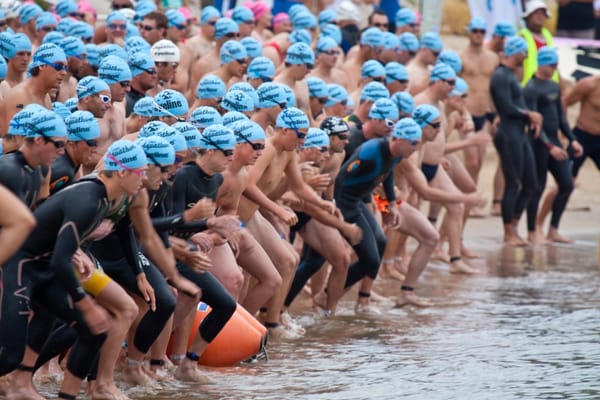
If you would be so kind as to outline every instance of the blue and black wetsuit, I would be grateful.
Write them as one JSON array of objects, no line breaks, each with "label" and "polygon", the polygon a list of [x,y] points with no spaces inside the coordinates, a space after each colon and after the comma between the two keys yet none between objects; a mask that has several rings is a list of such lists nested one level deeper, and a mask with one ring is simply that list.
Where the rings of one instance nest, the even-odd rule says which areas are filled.
[{"label": "blue and black wetsuit", "polygon": [[[218,335],[235,311],[237,304],[233,297],[229,294],[220,282],[209,272],[198,272],[179,260],[176,265],[181,275],[193,282],[202,289],[202,301],[212,307],[211,311],[202,322],[199,327],[199,333],[203,340],[209,343]],[[187,209],[192,207],[200,200],[207,197],[215,201],[219,187],[223,182],[222,174],[209,175],[193,162],[185,165],[176,173],[173,186],[173,214],[181,213]],[[186,239],[192,234],[175,231],[171,233]]]},{"label": "blue and black wetsuit", "polygon": [[33,209],[36,204],[41,185],[45,175],[44,170],[41,166],[35,167],[31,167],[27,162],[22,152],[16,151],[0,157],[0,183],[21,199],[28,208]]},{"label": "blue and black wetsuit", "polygon": [[571,160],[557,160],[550,156],[549,146],[562,146],[558,137],[559,128],[571,143],[575,138],[569,126],[562,106],[560,89],[558,84],[551,80],[542,80],[534,76],[527,84],[524,90],[524,95],[529,108],[542,114],[543,120],[542,135],[537,139],[529,137],[535,158],[538,185],[527,209],[528,231],[535,231],[538,207],[540,199],[546,185],[548,170],[552,174],[558,184],[558,192],[552,207],[551,227],[558,228],[561,217],[574,187],[571,169]]},{"label": "blue and black wetsuit", "polygon": [[492,75],[490,83],[490,90],[493,101],[500,118],[500,124],[494,139],[494,143],[499,155],[505,182],[505,188],[501,206],[503,223],[507,225],[519,218],[533,194],[537,185],[535,170],[535,162],[532,149],[525,130],[529,119],[522,88],[514,71],[501,63],[496,69]]},{"label": "blue and black wetsuit", "polygon": [[69,184],[73,183],[75,175],[79,166],[75,164],[66,151],[64,154],[60,156],[52,163],[50,183],[50,191],[51,195],[66,187]]},{"label": "blue and black wetsuit", "polygon": [[376,278],[386,241],[383,231],[362,199],[373,191],[380,182],[387,181],[384,185],[386,197],[390,203],[395,202],[393,168],[401,161],[401,157],[394,158],[389,151],[389,138],[379,138],[370,140],[361,145],[342,166],[335,183],[335,200],[345,219],[349,223],[355,223],[361,228],[363,235],[361,242],[353,247],[358,257],[358,261],[350,266],[345,286],[350,287],[364,277]]},{"label": "blue and black wetsuit", "polygon": [[[42,204],[34,213],[38,224],[18,253],[3,267],[2,282],[2,304],[0,320],[0,376],[8,373],[15,369],[21,362],[28,339],[28,323],[31,302],[35,303],[76,330],[77,338],[67,364],[68,369],[74,376],[84,379],[105,339],[105,335],[95,335],[90,332],[81,312],[72,304],[82,299],[86,295],[73,269],[72,258],[77,249],[85,245],[85,239],[100,223],[109,211],[109,202],[104,184],[98,180],[91,180],[72,185],[69,190],[63,190]],[[37,325],[36,329],[46,329],[45,332],[35,332],[35,337],[47,339],[52,328],[51,324],[45,327]]]}]

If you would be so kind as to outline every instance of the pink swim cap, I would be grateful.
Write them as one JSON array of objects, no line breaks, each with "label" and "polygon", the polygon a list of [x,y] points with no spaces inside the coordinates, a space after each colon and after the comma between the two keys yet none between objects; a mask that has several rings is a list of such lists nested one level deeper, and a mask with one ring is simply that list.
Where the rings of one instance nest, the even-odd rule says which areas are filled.
[{"label": "pink swim cap", "polygon": [[269,9],[268,5],[260,1],[249,1],[245,3],[244,2],[244,7],[246,7],[252,11],[256,20],[260,19],[263,15],[265,15]]},{"label": "pink swim cap", "polygon": [[191,11],[186,7],[184,5],[177,10],[183,14],[186,20],[191,20],[195,18]]},{"label": "pink swim cap", "polygon": [[285,23],[290,21],[289,15],[286,13],[281,12],[281,13],[276,14],[273,18],[273,28],[276,28]]},{"label": "pink swim cap", "polygon": [[78,9],[83,12],[92,14],[94,18],[94,21],[97,17],[97,10],[86,0],[81,0],[78,4]]}]

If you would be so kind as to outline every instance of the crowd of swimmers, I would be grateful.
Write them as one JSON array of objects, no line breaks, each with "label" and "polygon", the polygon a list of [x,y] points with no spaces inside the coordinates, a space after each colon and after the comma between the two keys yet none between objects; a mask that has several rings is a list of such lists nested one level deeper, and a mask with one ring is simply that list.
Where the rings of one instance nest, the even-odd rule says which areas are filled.
[{"label": "crowd of swimmers", "polygon": [[[326,319],[335,317],[341,297],[357,286],[355,313],[378,314],[373,284],[381,277],[399,280],[395,305],[425,307],[435,304],[416,293],[419,278],[432,258],[447,262],[449,273],[480,274],[468,259],[478,256],[461,240],[469,217],[486,214],[488,206],[477,185],[488,145],[493,142],[499,157],[492,211],[503,217],[505,246],[520,246],[550,241],[571,242],[557,230],[581,164],[589,156],[600,169],[599,77],[584,78],[565,94],[554,78],[559,58],[555,47],[539,46],[535,73],[521,84],[528,45],[509,23],[490,27],[476,17],[467,26],[468,44],[460,53],[446,48],[434,32],[419,34],[419,17],[407,7],[397,12],[392,32],[386,13],[373,11],[366,27],[353,39],[346,28],[361,19],[347,6],[314,13],[301,3],[275,16],[262,2],[248,2],[224,16],[212,6],[203,7],[198,18],[186,10],[159,10],[153,1],[112,0],[113,11],[100,24],[88,3],[60,0],[50,12],[34,3],[12,2],[0,12],[0,95],[0,131],[3,154],[0,158],[0,260],[1,266],[0,347],[0,389],[8,399],[41,399],[32,377],[58,362],[64,374],[57,397],[74,400],[86,379],[91,399],[128,399],[115,383],[117,365],[123,382],[133,386],[172,379],[208,382],[197,360],[241,305],[267,328],[272,342],[298,339],[307,333],[286,311],[308,284],[314,309]],[[195,333],[191,331],[199,300],[212,308]],[[571,130],[565,116],[566,106],[582,103],[575,129]],[[548,171],[558,184],[540,207]],[[518,221],[526,209],[528,234],[525,240],[517,231]],[[548,236],[541,234],[545,216],[552,213]],[[421,212],[421,200],[430,201],[428,213]],[[408,237],[417,243],[408,252]]]}]

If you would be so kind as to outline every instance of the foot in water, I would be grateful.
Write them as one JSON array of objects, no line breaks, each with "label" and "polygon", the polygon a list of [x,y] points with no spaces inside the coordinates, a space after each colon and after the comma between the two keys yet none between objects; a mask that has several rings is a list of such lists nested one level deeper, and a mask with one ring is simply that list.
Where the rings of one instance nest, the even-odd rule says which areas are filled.
[{"label": "foot in water", "polygon": [[103,385],[95,384],[91,392],[91,396],[92,400],[132,400],[118,389],[114,383],[108,385]]},{"label": "foot in water", "polygon": [[313,297],[313,309],[320,315],[324,317],[330,317],[334,316],[334,310],[328,309],[327,306],[327,295],[323,290]]},{"label": "foot in water", "polygon": [[548,232],[547,239],[552,242],[568,244],[574,243],[574,240],[571,239],[560,234],[557,229],[553,228]]},{"label": "foot in water", "polygon": [[144,372],[141,361],[132,360],[128,358],[126,361],[126,364],[122,372],[122,380],[128,384],[135,386],[143,386],[152,383],[152,379]]},{"label": "foot in water", "polygon": [[467,264],[459,257],[458,258],[453,260],[450,264],[450,271],[451,273],[460,274],[465,274],[470,275],[475,274],[479,274],[479,271],[476,270],[471,267]]},{"label": "foot in water", "polygon": [[396,264],[395,259],[384,259],[382,261],[379,274],[380,274],[382,278],[389,278],[402,282],[406,276],[396,269]]},{"label": "foot in water", "polygon": [[210,384],[214,382],[204,374],[197,366],[197,362],[185,358],[177,369],[174,375],[176,379],[181,380],[179,381],[194,382],[200,384]]},{"label": "foot in water", "polygon": [[418,296],[412,291],[408,291],[402,290],[396,299],[395,306],[398,307],[402,307],[408,305],[413,305],[419,307],[430,307],[435,305],[434,303],[428,300]]}]

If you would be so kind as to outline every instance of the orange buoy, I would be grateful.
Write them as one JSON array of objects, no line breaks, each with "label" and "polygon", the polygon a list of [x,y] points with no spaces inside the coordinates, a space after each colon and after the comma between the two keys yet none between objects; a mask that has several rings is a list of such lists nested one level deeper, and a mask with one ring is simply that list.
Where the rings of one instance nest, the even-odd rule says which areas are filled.
[{"label": "orange buoy", "polygon": [[[233,366],[243,361],[247,360],[263,351],[266,344],[267,332],[266,328],[261,324],[239,304],[238,305],[235,312],[218,335],[207,347],[198,362],[202,365],[217,367],[226,367]],[[211,309],[207,304],[200,302],[198,306],[196,315],[192,330],[188,342],[188,348],[190,347],[197,333],[200,325]]]}]

